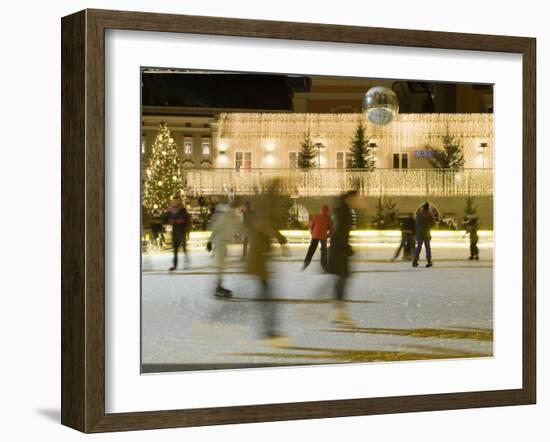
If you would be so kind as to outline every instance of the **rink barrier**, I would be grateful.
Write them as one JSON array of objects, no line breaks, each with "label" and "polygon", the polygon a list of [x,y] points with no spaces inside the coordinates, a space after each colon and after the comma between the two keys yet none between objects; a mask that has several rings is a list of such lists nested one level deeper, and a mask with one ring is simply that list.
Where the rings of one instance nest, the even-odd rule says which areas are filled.
[{"label": "rink barrier", "polygon": [[[383,247],[389,245],[398,244],[401,238],[401,232],[398,230],[352,230],[350,233],[350,244],[359,246],[361,245],[378,246]],[[462,245],[466,242],[469,242],[469,238],[464,230],[451,231],[441,230],[434,230],[432,233],[432,244],[439,246],[453,247],[453,245]],[[281,234],[287,238],[289,245],[293,246],[308,245],[312,236],[308,230],[281,230]],[[190,248],[205,248],[211,233],[210,231],[194,231],[189,234],[187,246]],[[479,242],[479,246],[492,245],[494,238],[494,232],[491,230],[478,230]],[[145,247],[149,242],[149,234],[145,234],[142,238],[142,243]],[[242,242],[236,233],[235,238],[235,243]],[[170,237],[168,233],[166,237],[168,244],[170,244]]]}]

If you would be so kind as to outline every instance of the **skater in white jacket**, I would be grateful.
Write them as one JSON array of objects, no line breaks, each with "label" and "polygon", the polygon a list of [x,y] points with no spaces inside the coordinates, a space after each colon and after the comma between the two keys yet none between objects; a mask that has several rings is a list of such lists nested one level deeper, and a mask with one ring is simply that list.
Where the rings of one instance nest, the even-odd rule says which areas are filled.
[{"label": "skater in white jacket", "polygon": [[228,204],[219,204],[216,209],[211,225],[211,234],[207,244],[207,250],[211,251],[213,249],[217,274],[217,283],[215,293],[215,297],[232,297],[232,292],[223,286],[223,275],[226,264],[227,252],[227,244],[233,240],[235,232],[243,230],[243,225],[240,217],[236,211],[236,203],[233,201]]}]

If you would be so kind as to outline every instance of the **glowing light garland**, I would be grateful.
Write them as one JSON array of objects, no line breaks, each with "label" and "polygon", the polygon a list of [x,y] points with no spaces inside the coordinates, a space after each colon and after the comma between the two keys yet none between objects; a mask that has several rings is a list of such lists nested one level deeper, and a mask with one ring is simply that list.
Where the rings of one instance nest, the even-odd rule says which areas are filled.
[{"label": "glowing light garland", "polygon": [[[363,114],[252,113],[222,113],[219,119],[218,146],[223,146],[224,155],[220,155],[216,163],[218,167],[212,170],[186,170],[186,180],[189,187],[198,194],[221,194],[231,187],[239,194],[252,194],[262,190],[267,180],[282,176],[284,191],[295,196],[333,195],[356,187],[363,196],[489,196],[493,194],[493,172],[491,168],[475,168],[483,164],[492,165],[493,139],[493,114],[398,114],[392,123],[383,126],[370,123]],[[336,152],[348,152],[353,134],[361,120],[371,141],[376,141],[377,169],[371,172],[323,168],[306,172],[287,169],[288,152],[298,150],[305,133],[309,131],[314,142],[322,143],[325,148],[321,160],[321,165],[336,164]],[[426,149],[426,145],[440,148],[443,136],[449,132],[461,140],[468,169],[458,172],[428,169],[410,169],[404,170],[382,169],[391,166],[390,159],[393,152],[409,152],[413,149]],[[219,168],[231,165],[227,160],[238,150],[252,151],[252,156],[261,168],[240,171]],[[481,155],[479,147],[482,143],[486,146]]]},{"label": "glowing light garland", "polygon": [[406,143],[410,141],[418,141],[414,138],[437,139],[446,134],[447,126],[451,134],[464,138],[482,138],[493,139],[493,114],[399,114],[390,125],[378,125],[370,123],[364,115],[359,113],[347,114],[269,113],[221,113],[219,121],[219,134],[220,140],[227,140],[243,138],[283,139],[289,137],[295,137],[300,138],[309,129],[312,137],[337,139],[344,137],[346,144],[361,119],[370,138],[385,138],[392,142],[402,141]]},{"label": "glowing light garland", "polygon": [[[255,167],[263,167],[267,165],[261,161],[267,149],[273,152],[276,167],[287,167],[287,152],[298,150],[305,133],[309,132],[314,143],[322,143],[329,164],[335,165],[337,151],[349,151],[350,141],[359,122],[363,122],[368,137],[376,143],[377,167],[391,167],[390,160],[392,152],[405,152],[414,149],[425,150],[427,146],[442,147],[442,137],[448,133],[458,138],[462,143],[467,167],[491,166],[493,159],[493,114],[399,114],[392,123],[385,125],[371,124],[363,114],[253,113],[222,113],[219,119],[217,145],[223,146],[224,152],[230,156],[238,149],[251,150],[255,159]],[[483,162],[478,147],[483,144],[487,147],[483,152]]]},{"label": "glowing light garland", "polygon": [[294,196],[334,196],[349,190],[358,190],[362,196],[415,196],[432,197],[455,196],[491,196],[493,192],[493,169],[473,169],[454,172],[445,170],[423,169],[377,169],[371,172],[352,170],[326,169],[317,169],[306,171],[287,169],[258,169],[237,171],[233,169],[190,170],[185,173],[186,183],[191,193],[198,195],[216,195],[225,194],[228,189],[233,189],[237,195],[251,195],[268,190],[268,183],[275,178],[281,179],[280,192]]}]

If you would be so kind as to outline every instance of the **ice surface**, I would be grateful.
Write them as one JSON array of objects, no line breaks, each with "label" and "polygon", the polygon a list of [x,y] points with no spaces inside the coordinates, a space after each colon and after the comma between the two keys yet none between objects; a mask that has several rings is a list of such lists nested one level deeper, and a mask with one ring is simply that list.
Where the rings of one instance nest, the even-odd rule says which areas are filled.
[{"label": "ice surface", "polygon": [[274,304],[280,331],[290,338],[291,344],[283,348],[272,348],[261,339],[260,326],[264,304],[257,299],[258,282],[243,272],[239,246],[230,247],[224,285],[235,293],[232,300],[216,299],[213,294],[216,282],[214,260],[206,251],[192,250],[190,269],[168,272],[172,257],[171,253],[143,254],[142,307],[142,353],[145,372],[280,365],[407,360],[491,356],[493,347],[492,333],[493,315],[492,246],[484,243],[480,249],[481,261],[468,261],[468,239],[454,247],[433,245],[434,268],[424,268],[424,260],[415,270],[408,261],[388,262],[394,251],[394,246],[356,248],[353,258],[353,272],[348,285],[346,308],[354,322],[354,326],[336,326],[332,321],[335,306],[332,301],[333,277],[320,271],[319,250],[309,268],[302,272],[301,265],[306,249],[302,246],[293,247],[290,258],[275,252],[271,261]]}]

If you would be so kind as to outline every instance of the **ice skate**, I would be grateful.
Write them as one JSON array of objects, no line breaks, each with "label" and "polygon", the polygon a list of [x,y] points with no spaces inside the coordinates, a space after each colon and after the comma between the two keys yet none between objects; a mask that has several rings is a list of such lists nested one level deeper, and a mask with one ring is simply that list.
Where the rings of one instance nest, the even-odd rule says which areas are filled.
[{"label": "ice skate", "polygon": [[430,259],[425,266],[427,268],[432,267],[433,265],[433,263],[431,259]]},{"label": "ice skate", "polygon": [[189,270],[191,267],[191,263],[190,258],[186,255],[185,254],[183,269],[185,270]]},{"label": "ice skate", "polygon": [[268,336],[268,337],[264,339],[265,344],[271,347],[276,348],[287,348],[291,346],[292,344],[291,340],[288,337],[284,336],[276,335],[272,335],[274,336]]},{"label": "ice skate", "polygon": [[282,244],[281,247],[281,253],[283,257],[291,257],[292,255],[292,253],[290,247],[286,244]]},{"label": "ice skate", "polygon": [[418,259],[415,258],[412,263],[412,267],[418,267]]},{"label": "ice skate", "polygon": [[215,297],[222,298],[231,298],[232,296],[232,291],[221,286],[217,286],[215,292]]},{"label": "ice skate", "polygon": [[169,268],[170,273],[171,272],[176,270],[176,266],[173,266]]},{"label": "ice skate", "polygon": [[349,326],[353,326],[354,324],[353,320],[351,318],[345,309],[340,307],[335,309],[334,317],[332,322],[336,324],[344,325]]}]

